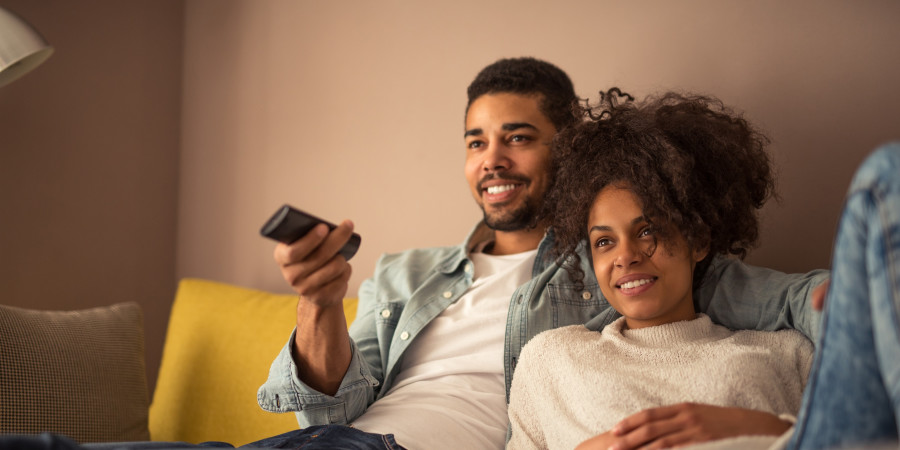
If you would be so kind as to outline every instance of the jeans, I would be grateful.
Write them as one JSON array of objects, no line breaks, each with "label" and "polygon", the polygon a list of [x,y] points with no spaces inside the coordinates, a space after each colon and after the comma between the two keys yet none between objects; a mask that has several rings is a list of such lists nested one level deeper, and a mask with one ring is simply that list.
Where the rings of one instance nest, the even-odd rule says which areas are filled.
[{"label": "jeans", "polygon": [[398,445],[391,434],[384,435],[369,433],[347,426],[339,425],[320,425],[292,431],[252,443],[245,446],[252,448],[265,448],[319,450],[405,450],[402,446]]},{"label": "jeans", "polygon": [[900,142],[881,148],[868,157],[858,170],[851,185],[839,225],[833,254],[832,277],[821,326],[820,337],[797,423],[787,448],[820,449],[897,441],[900,412],[900,247]]},{"label": "jeans", "polygon": [[[393,435],[383,435],[368,433],[344,425],[320,425],[292,431],[241,446],[242,449],[271,449],[334,450],[406,450],[395,442]],[[84,444],[80,445],[62,436],[45,433],[38,435],[12,435],[0,436],[0,450],[138,450],[220,448],[234,448],[231,444],[220,442],[206,442],[198,444],[191,444],[183,442],[155,442],[151,441]]]}]

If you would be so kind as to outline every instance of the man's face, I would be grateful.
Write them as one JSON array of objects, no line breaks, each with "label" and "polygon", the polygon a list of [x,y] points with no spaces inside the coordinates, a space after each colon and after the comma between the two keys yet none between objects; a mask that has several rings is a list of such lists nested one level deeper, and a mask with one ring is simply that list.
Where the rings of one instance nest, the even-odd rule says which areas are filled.
[{"label": "man's face", "polygon": [[547,187],[549,176],[550,143],[557,130],[551,122],[539,109],[540,95],[523,95],[508,93],[482,95],[470,105],[466,118],[465,131],[466,155],[465,174],[475,200],[483,210],[485,222],[490,228],[501,231],[517,231],[533,226]]}]

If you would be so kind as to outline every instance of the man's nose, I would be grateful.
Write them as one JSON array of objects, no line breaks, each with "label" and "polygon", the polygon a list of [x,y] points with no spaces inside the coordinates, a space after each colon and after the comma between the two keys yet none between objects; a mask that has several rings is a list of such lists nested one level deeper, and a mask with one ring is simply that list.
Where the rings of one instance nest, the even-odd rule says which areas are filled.
[{"label": "man's nose", "polygon": [[511,166],[511,161],[508,154],[508,149],[504,144],[494,142],[490,143],[484,154],[484,158],[482,164],[484,171],[489,172],[509,169]]}]

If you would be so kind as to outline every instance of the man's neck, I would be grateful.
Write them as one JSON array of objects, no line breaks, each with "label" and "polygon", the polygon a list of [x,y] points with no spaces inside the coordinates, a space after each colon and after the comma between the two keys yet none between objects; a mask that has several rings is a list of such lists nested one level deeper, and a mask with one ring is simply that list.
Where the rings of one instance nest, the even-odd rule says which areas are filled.
[{"label": "man's neck", "polygon": [[532,229],[512,231],[495,231],[495,239],[492,246],[486,249],[486,253],[493,255],[507,255],[520,253],[536,249],[540,243],[546,231],[546,227],[540,225]]}]

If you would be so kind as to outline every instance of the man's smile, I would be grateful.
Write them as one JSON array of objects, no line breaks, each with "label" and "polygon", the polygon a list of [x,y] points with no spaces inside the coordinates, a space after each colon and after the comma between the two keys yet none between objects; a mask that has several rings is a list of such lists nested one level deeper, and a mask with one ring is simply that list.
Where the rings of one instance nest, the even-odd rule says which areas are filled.
[{"label": "man's smile", "polygon": [[497,205],[513,200],[526,185],[522,183],[517,183],[506,180],[491,181],[489,186],[484,186],[481,188],[483,204],[488,205],[488,204]]},{"label": "man's smile", "polygon": [[484,189],[488,194],[497,194],[511,190],[517,186],[514,184],[505,184],[507,185],[491,186]]},{"label": "man's smile", "polygon": [[501,178],[494,173],[483,178],[478,184],[478,188],[485,204],[489,203],[493,204],[505,202],[510,200],[517,196],[519,192],[530,184],[530,179],[521,175],[505,174]]}]

